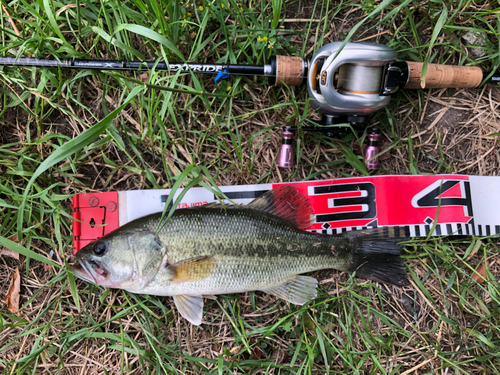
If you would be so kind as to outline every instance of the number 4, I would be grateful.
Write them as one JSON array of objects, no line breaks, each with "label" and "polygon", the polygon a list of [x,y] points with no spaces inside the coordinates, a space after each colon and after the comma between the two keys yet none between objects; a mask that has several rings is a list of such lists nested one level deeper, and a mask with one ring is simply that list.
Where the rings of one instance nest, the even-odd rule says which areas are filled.
[{"label": "number 4", "polygon": [[[439,180],[423,190],[412,198],[412,205],[417,208],[427,207],[450,206],[464,206],[464,215],[471,217],[473,216],[472,202],[471,198],[470,185],[469,181],[457,180]],[[459,197],[440,197],[440,196],[456,186],[459,185],[461,196]]]}]

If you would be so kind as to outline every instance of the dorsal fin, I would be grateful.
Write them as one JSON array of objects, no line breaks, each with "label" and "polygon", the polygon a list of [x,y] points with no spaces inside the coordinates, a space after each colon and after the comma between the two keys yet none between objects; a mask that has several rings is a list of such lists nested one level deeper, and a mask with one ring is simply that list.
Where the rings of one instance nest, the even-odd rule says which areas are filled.
[{"label": "dorsal fin", "polygon": [[287,185],[283,185],[267,192],[252,201],[247,206],[225,204],[224,206],[217,202],[207,204],[200,206],[193,207],[190,209],[196,209],[217,208],[224,209],[247,208],[266,212],[280,217],[293,226],[299,228],[308,228],[313,222],[314,212],[307,198],[295,188]]},{"label": "dorsal fin", "polygon": [[306,228],[311,225],[314,214],[314,212],[307,198],[293,186],[280,186],[267,192],[258,198],[249,203],[246,207],[270,213],[278,216],[290,223],[292,225],[299,228]]}]

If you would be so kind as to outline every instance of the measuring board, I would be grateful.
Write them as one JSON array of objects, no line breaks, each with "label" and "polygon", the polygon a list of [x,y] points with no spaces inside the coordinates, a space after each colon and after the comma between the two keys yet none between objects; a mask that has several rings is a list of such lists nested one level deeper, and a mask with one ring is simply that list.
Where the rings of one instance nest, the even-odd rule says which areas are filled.
[{"label": "measuring board", "polygon": [[[307,197],[315,212],[315,222],[305,230],[328,234],[337,234],[345,231],[379,227],[394,227],[396,237],[420,237],[448,235],[468,235],[487,236],[500,234],[500,177],[452,175],[433,175],[429,176],[380,176],[269,184],[219,186],[220,190],[234,203],[245,204],[268,191],[282,185],[293,186]],[[83,247],[126,223],[146,215],[163,211],[170,193],[170,189],[110,192],[82,193],[73,197],[73,247],[74,254]],[[191,188],[178,205],[179,209],[197,206],[217,201],[216,195],[206,188]],[[178,189],[172,200],[173,203],[183,189]]]}]

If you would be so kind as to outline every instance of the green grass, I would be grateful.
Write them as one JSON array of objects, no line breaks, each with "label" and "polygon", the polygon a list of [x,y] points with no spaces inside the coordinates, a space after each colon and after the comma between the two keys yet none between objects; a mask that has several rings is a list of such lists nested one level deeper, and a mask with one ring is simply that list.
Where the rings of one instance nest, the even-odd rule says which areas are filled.
[{"label": "green grass", "polygon": [[[214,86],[213,77],[189,74],[102,72],[0,67],[0,244],[26,256],[19,261],[0,255],[0,297],[4,298],[15,266],[22,273],[21,310],[15,315],[0,307],[0,368],[5,374],[38,373],[233,373],[318,374],[322,373],[399,374],[414,368],[417,373],[462,374],[499,374],[499,239],[459,237],[413,240],[404,255],[412,285],[390,293],[384,287],[329,270],[314,274],[322,282],[318,299],[301,308],[261,293],[222,296],[206,302],[204,318],[209,324],[194,328],[179,317],[170,298],[133,295],[123,291],[107,290],[73,279],[67,265],[73,263],[71,229],[71,196],[79,192],[223,185],[334,178],[367,175],[359,156],[362,139],[350,134],[341,139],[330,139],[320,134],[299,134],[296,147],[298,166],[290,170],[278,170],[274,165],[280,130],[283,125],[305,126],[317,116],[308,103],[305,87],[270,89],[263,77],[233,77]],[[1,2],[21,32],[17,36],[3,10],[0,19],[0,56],[67,58],[130,59],[264,64],[273,53],[311,57],[314,50],[331,41],[362,40],[386,44],[397,50],[401,59],[437,63],[480,65],[485,71],[500,66],[498,15],[500,4],[496,1],[308,1],[183,1],[39,1]],[[500,91],[489,86],[483,90],[434,90],[398,92],[387,108],[374,114],[369,121],[383,129],[384,150],[391,155],[374,174],[455,173],[497,175],[500,162],[494,155],[478,162],[476,157],[496,147]],[[474,60],[460,38],[470,30],[486,33],[485,56]],[[473,280],[475,267],[485,261],[489,267],[485,283]],[[427,129],[441,108],[448,107],[446,115],[431,129]]]}]

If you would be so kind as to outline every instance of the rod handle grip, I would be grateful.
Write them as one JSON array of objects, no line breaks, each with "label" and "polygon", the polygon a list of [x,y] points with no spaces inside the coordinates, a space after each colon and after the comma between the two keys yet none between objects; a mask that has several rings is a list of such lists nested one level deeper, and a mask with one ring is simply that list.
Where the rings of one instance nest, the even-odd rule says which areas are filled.
[{"label": "rod handle grip", "polygon": [[277,87],[281,86],[285,83],[289,86],[296,86],[301,85],[304,77],[304,65],[302,57],[286,56],[282,56],[278,55],[276,58],[276,77],[275,86]]},{"label": "rod handle grip", "polygon": [[423,63],[419,62],[407,62],[409,70],[409,78],[407,84],[403,87],[406,89],[439,88],[474,88],[479,86],[483,79],[483,72],[479,67],[461,66],[434,64],[428,64],[425,79],[425,85],[422,87],[421,76]]}]

